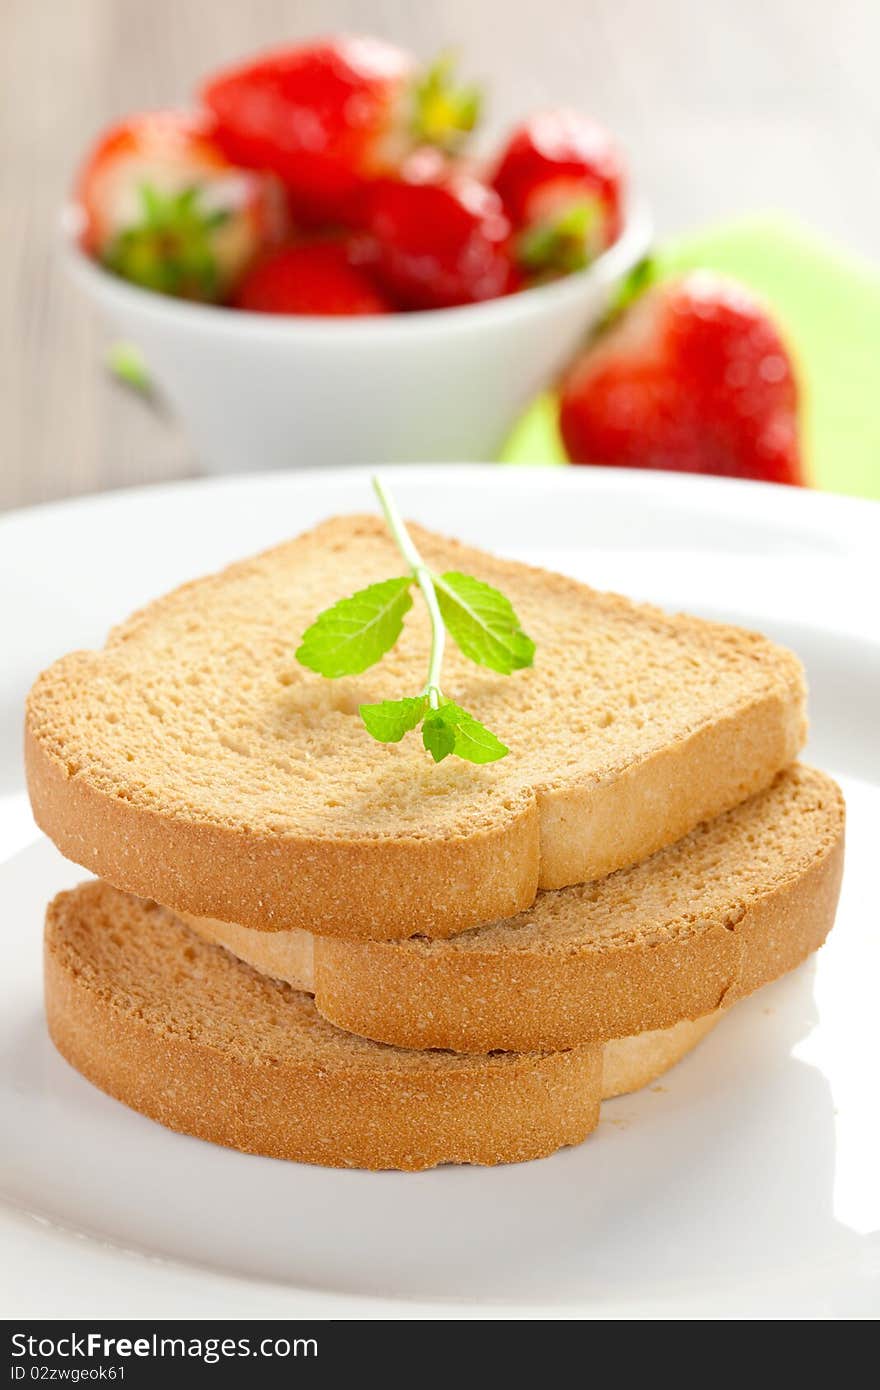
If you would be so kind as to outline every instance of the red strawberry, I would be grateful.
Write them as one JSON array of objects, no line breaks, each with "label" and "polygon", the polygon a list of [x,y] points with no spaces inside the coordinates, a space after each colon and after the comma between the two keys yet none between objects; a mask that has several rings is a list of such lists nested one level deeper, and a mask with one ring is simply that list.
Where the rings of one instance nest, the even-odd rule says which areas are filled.
[{"label": "red strawberry", "polygon": [[574,462],[675,470],[797,484],[804,482],[799,453],[797,417],[798,392],[789,353],[765,307],[738,283],[701,270],[646,290],[576,363],[563,383],[560,424],[567,451]]},{"label": "red strawberry", "polygon": [[209,79],[202,89],[202,100],[217,119],[219,142],[235,164],[276,172],[287,185],[296,213],[312,222],[347,218],[349,201],[365,178],[393,170],[414,146],[427,142],[451,149],[476,122],[479,98],[473,90],[457,92],[452,87],[448,63],[443,61],[423,72],[408,53],[377,39],[343,36],[311,44],[277,50]]},{"label": "red strawberry", "polygon": [[343,243],[326,241],[291,245],[272,252],[250,270],[238,288],[233,304],[240,309],[267,313],[309,315],[371,315],[391,312],[393,307],[363,270],[352,264],[348,248]]},{"label": "red strawberry", "polygon": [[497,297],[514,288],[514,268],[509,254],[510,224],[497,194],[463,169],[451,167],[432,151],[422,151],[405,164],[402,178],[377,180],[366,187],[359,218],[364,230],[364,255],[379,279],[397,302],[408,309],[431,309],[465,304]]},{"label": "red strawberry", "polygon": [[222,298],[244,268],[268,242],[278,237],[282,221],[281,193],[269,178],[231,167],[214,141],[208,117],[166,111],[133,116],[107,131],[94,146],[79,175],[74,194],[82,213],[81,244],[86,251],[116,273],[144,287],[187,298],[213,300]]},{"label": "red strawberry", "polygon": [[621,230],[624,178],[621,157],[605,129],[574,111],[552,110],[534,115],[514,132],[500,158],[492,182],[501,197],[518,233],[517,252],[523,268],[532,272],[569,272],[583,267],[617,238]]}]

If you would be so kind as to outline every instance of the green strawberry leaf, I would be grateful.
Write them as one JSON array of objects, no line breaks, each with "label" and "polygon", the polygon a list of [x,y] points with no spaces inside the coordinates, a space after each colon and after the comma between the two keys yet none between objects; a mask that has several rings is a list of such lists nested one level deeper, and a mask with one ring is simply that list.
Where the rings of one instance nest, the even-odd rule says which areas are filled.
[{"label": "green strawberry leaf", "polygon": [[516,248],[518,263],[526,270],[536,274],[544,272],[567,274],[584,268],[601,252],[605,220],[604,205],[598,197],[577,200],[557,216],[528,228],[519,235]]},{"label": "green strawberry leaf", "polygon": [[503,674],[532,665],[536,645],[522,630],[513,607],[505,595],[490,585],[471,576],[456,572],[448,572],[434,579],[437,600],[445,626],[463,654],[476,663]]},{"label": "green strawberry leaf", "polygon": [[475,718],[453,701],[446,701],[437,709],[425,719],[422,730],[424,744],[437,763],[451,753],[473,763],[482,764],[498,760],[510,751],[497,737]]},{"label": "green strawberry leaf", "polygon": [[368,731],[374,739],[384,743],[399,742],[405,734],[415,728],[421,721],[428,706],[427,694],[416,697],[405,697],[400,699],[360,705],[359,712]]},{"label": "green strawberry leaf", "polygon": [[318,673],[330,678],[359,674],[373,665],[396,644],[401,632],[404,616],[413,605],[409,590],[415,578],[410,574],[375,583],[323,611],[304,633],[296,658],[301,664]]},{"label": "green strawberry leaf", "polygon": [[482,107],[482,92],[478,86],[456,86],[454,55],[447,53],[441,55],[422,75],[416,84],[413,94],[412,131],[419,143],[433,145],[449,153],[455,153],[478,124]]},{"label": "green strawberry leaf", "polygon": [[210,302],[219,298],[223,289],[214,233],[233,215],[229,209],[211,209],[203,205],[204,188],[196,184],[175,192],[164,192],[145,182],[139,189],[140,218],[123,227],[105,249],[102,258],[105,265],[116,274],[145,288],[177,297]]},{"label": "green strawberry leaf", "polygon": [[139,194],[145,223],[152,226],[163,225],[168,219],[172,202],[171,198],[161,194],[157,189],[148,183],[140,185]]}]

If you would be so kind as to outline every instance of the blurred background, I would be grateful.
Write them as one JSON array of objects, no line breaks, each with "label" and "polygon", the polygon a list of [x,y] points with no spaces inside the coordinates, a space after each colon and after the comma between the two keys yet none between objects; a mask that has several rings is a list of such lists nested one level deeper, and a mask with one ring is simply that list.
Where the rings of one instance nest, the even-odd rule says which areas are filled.
[{"label": "blurred background", "polygon": [[487,132],[498,132],[533,106],[570,103],[590,112],[616,132],[630,158],[634,183],[650,201],[661,238],[747,212],[782,210],[843,247],[872,260],[880,248],[880,205],[876,169],[880,116],[880,7],[872,0],[601,0],[552,0],[542,7],[493,0],[248,0],[244,3],[193,0],[3,0],[0,39],[0,95],[4,149],[0,177],[4,253],[0,273],[0,382],[4,448],[0,480],[1,509],[114,487],[192,475],[197,463],[179,428],[101,369],[108,335],[87,303],[67,281],[56,254],[58,210],[83,149],[103,125],[131,110],[185,104],[200,74],[272,43],[346,28],[384,36],[428,57],[451,45],[460,52],[462,73],[484,82],[488,93]]}]

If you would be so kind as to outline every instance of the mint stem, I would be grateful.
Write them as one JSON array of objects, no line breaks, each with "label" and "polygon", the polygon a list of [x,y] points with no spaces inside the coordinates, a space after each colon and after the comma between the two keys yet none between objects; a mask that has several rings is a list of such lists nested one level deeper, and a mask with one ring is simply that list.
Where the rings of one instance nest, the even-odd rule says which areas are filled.
[{"label": "mint stem", "polygon": [[430,617],[432,632],[430,659],[425,689],[431,709],[438,709],[440,701],[440,674],[443,660],[446,630],[439,608],[432,575],[411,538],[394,502],[378,475],[373,475],[372,484],[392,536],[400,552],[417,582],[425,600]]}]

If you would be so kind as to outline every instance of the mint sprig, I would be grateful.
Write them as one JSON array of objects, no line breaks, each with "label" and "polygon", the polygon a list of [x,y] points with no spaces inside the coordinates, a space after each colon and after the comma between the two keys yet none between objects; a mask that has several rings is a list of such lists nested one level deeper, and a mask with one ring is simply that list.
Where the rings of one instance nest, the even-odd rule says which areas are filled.
[{"label": "mint sprig", "polygon": [[436,763],[453,754],[478,765],[498,760],[510,750],[472,714],[442,694],[440,678],[447,631],[466,658],[504,675],[533,664],[535,646],[520,625],[512,604],[499,590],[477,578],[453,570],[438,576],[424,563],[389,494],[377,477],[372,481],[390,531],[408,568],[405,574],[375,583],[323,610],[306,631],[295,655],[302,665],[329,678],[359,674],[378,662],[398,642],[405,615],[412,606],[412,586],[419,588],[431,619],[431,645],[426,683],[418,694],[359,706],[360,715],[370,735],[382,743],[398,742],[409,732],[421,727],[422,743]]}]

